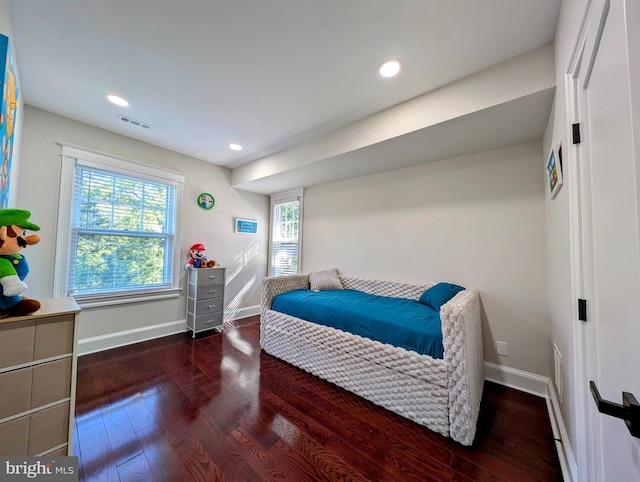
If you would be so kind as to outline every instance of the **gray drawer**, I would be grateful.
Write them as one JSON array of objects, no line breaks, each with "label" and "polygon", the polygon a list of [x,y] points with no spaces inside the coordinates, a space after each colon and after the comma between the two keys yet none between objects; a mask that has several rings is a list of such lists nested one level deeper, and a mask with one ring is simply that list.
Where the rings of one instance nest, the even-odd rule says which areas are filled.
[{"label": "gray drawer", "polygon": [[194,299],[190,298],[188,300],[188,311],[192,313],[197,316],[208,314],[224,310],[223,309],[223,298],[218,298],[208,299],[196,302]]},{"label": "gray drawer", "polygon": [[223,322],[223,312],[218,312],[206,315],[198,316],[195,319],[195,327],[194,331],[196,332],[222,326]]},{"label": "gray drawer", "polygon": [[211,298],[222,297],[224,293],[224,285],[222,284],[204,285],[198,286],[192,283],[189,283],[189,297],[196,298],[199,300],[209,299]]},{"label": "gray drawer", "polygon": [[189,281],[195,283],[200,286],[204,285],[219,284],[224,284],[225,278],[225,270],[216,268],[204,268],[200,269],[191,269],[189,272]]}]

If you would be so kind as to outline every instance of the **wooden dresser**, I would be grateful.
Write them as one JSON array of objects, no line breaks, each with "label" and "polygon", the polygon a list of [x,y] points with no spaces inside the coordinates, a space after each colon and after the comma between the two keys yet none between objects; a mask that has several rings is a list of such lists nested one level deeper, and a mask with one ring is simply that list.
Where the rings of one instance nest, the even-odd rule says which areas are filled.
[{"label": "wooden dresser", "polygon": [[77,354],[77,338],[76,319],[80,309],[73,298],[41,299],[41,309],[27,316],[0,318],[0,456],[47,455],[71,455],[75,401]]},{"label": "wooden dresser", "polygon": [[187,321],[187,330],[191,332],[194,338],[198,332],[213,329],[222,329],[223,323],[225,276],[225,267],[213,267],[211,268],[189,268],[188,273],[188,288],[187,311],[186,317]]}]

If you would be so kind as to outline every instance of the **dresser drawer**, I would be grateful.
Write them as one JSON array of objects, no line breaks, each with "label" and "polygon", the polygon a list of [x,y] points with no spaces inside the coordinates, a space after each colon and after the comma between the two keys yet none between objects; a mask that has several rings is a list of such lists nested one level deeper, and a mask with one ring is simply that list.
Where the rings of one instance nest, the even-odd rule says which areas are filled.
[{"label": "dresser drawer", "polygon": [[23,456],[28,455],[36,455],[68,442],[70,406],[69,401],[61,404],[0,424],[0,454],[5,455]]},{"label": "dresser drawer", "polygon": [[28,449],[29,424],[30,420],[30,416],[25,416],[0,424],[0,453],[4,456],[23,456],[27,455]]},{"label": "dresser drawer", "polygon": [[196,284],[200,286],[204,285],[219,284],[224,284],[225,278],[225,270],[217,268],[205,268],[199,269],[193,268],[189,270],[189,281]]},{"label": "dresser drawer", "polygon": [[69,354],[73,353],[74,332],[75,314],[55,316],[36,321],[36,329],[34,349],[34,360],[38,360],[60,355]]},{"label": "dresser drawer", "polygon": [[197,298],[199,300],[221,297],[224,295],[224,284],[202,285],[199,286],[193,283],[189,283],[189,296],[193,298]]},{"label": "dresser drawer", "polygon": [[217,327],[222,326],[223,322],[223,312],[219,312],[195,317],[195,324],[194,331],[197,332]]},{"label": "dresser drawer", "polygon": [[36,455],[51,449],[62,444],[68,443],[69,437],[69,424],[70,406],[69,402],[66,402],[35,413],[30,416],[28,455]]},{"label": "dresser drawer", "polygon": [[188,311],[192,313],[197,316],[208,314],[224,310],[223,309],[223,298],[219,298],[207,299],[200,301],[196,301],[189,297],[188,304]]},{"label": "dresser drawer", "polygon": [[35,334],[35,321],[25,321],[21,322],[0,324],[0,369],[26,363],[33,361],[33,354]]},{"label": "dresser drawer", "polygon": [[26,368],[0,374],[0,392],[2,395],[0,398],[0,420],[26,411],[31,408],[31,394],[33,370],[30,368]]},{"label": "dresser drawer", "polygon": [[72,358],[67,358],[0,374],[0,393],[4,395],[0,399],[0,419],[8,417],[70,397],[72,365]]},{"label": "dresser drawer", "polygon": [[49,317],[45,319],[0,324],[0,369],[62,355],[71,354],[73,350],[74,332],[74,314]]},{"label": "dresser drawer", "polygon": [[68,358],[39,365],[33,368],[33,382],[31,394],[31,408],[36,408],[71,396],[72,358]]}]

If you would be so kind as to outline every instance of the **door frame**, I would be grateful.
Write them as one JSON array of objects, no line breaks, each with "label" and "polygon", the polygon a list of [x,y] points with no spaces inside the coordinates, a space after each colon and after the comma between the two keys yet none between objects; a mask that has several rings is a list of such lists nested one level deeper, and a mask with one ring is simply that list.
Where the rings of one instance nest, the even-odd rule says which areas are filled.
[{"label": "door frame", "polygon": [[[596,481],[602,469],[600,427],[600,418],[591,397],[588,380],[597,381],[597,352],[595,348],[596,328],[590,308],[594,299],[594,284],[592,230],[592,220],[589,159],[588,126],[584,124],[586,101],[585,89],[588,85],[610,6],[610,0],[586,0],[577,35],[571,50],[564,75],[566,98],[566,121],[568,126],[575,123],[580,123],[582,143],[572,145],[566,150],[570,161],[567,166],[573,182],[569,182],[569,207],[571,258],[573,345],[574,349],[575,383],[574,389],[577,463],[574,475],[577,480]],[[578,319],[577,299],[587,299],[587,323]]]}]

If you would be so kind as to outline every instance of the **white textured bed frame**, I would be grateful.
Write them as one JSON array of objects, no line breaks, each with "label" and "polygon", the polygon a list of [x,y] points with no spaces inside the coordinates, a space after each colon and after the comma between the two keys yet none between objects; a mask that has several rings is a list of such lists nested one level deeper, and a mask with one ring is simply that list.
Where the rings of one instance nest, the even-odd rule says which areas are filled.
[{"label": "white textured bed frame", "polygon": [[[437,359],[329,327],[309,322],[271,310],[272,300],[278,294],[297,289],[309,289],[308,274],[289,276],[264,278],[262,284],[260,340],[261,346],[266,352],[443,435],[448,436],[464,445],[471,445],[474,439],[484,380],[484,368],[479,295],[476,290],[463,290],[441,308],[444,355],[443,359]],[[377,295],[416,299],[433,284],[417,284],[353,278],[340,275],[340,279],[346,289],[354,289]]]}]

